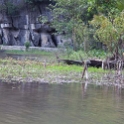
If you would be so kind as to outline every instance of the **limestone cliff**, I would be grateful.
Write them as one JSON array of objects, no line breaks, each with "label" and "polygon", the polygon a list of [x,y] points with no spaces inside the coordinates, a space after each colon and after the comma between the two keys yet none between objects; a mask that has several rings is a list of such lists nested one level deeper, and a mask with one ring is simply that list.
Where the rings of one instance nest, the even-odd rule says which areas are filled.
[{"label": "limestone cliff", "polygon": [[[55,36],[53,33],[55,30],[50,27],[49,24],[44,24],[40,23],[38,19],[40,15],[44,15],[48,17],[49,21],[51,18],[51,13],[47,8],[50,3],[50,1],[48,0],[33,0],[35,1],[30,4],[30,0],[0,0],[0,44],[9,45],[18,45],[22,46],[24,45],[26,41],[30,41],[32,46],[51,47],[56,47],[59,43],[59,41],[62,41],[60,37],[59,36]],[[29,2],[26,2],[27,1]]]}]

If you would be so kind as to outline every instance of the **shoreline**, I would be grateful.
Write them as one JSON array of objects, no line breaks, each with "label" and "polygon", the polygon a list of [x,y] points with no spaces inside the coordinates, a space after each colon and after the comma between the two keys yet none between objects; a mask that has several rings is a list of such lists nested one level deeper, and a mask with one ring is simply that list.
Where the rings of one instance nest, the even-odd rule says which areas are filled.
[{"label": "shoreline", "polygon": [[[117,75],[115,71],[109,70],[105,70],[94,68],[88,68],[89,75],[90,75],[88,80],[83,79],[81,79],[83,70],[83,67],[81,66],[71,65],[71,66],[61,63],[59,63],[54,59],[54,61],[50,62],[51,58],[55,58],[53,56],[49,55],[46,55],[44,59],[42,55],[42,61],[29,60],[25,59],[20,61],[19,59],[7,58],[3,58],[5,59],[0,58],[0,81],[14,84],[17,83],[26,83],[26,82],[30,83],[35,82],[40,84],[44,83],[51,84],[55,84],[74,83],[85,83],[88,81],[88,84],[102,85],[115,86],[119,87],[120,88],[124,88],[123,72],[123,70],[121,75]],[[47,62],[46,59],[49,59]]]},{"label": "shoreline", "polygon": [[[92,77],[89,78],[91,79],[81,79],[81,73],[80,76],[75,79],[73,77],[73,80],[71,76],[69,77],[68,78],[70,78],[71,79],[67,79],[67,78],[65,75],[58,75],[55,77],[51,77],[51,80],[49,77],[45,77],[48,79],[42,78],[38,78],[40,77],[34,78],[29,77],[23,78],[19,77],[9,78],[11,77],[5,78],[0,78],[0,83],[15,84],[15,85],[18,84],[34,83],[39,84],[77,84],[75,83],[88,85],[103,86],[114,87],[118,89],[124,89],[124,83],[119,83],[113,82],[109,80],[105,79],[107,80],[96,79]],[[77,75],[75,72],[75,76]],[[91,73],[90,75],[92,75]]]},{"label": "shoreline", "polygon": [[[49,51],[47,52],[52,51],[66,50],[63,48],[49,47],[37,47],[31,46],[30,45],[29,50],[34,50],[45,51]],[[25,51],[26,49],[26,47],[24,46],[12,46],[6,45],[8,46],[4,45],[0,45],[0,50],[18,50]]]}]

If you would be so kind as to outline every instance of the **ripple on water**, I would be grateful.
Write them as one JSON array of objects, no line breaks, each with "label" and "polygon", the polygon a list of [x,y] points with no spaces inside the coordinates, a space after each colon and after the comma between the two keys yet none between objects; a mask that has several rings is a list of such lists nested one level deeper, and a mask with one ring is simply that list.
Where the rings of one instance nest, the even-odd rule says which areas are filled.
[{"label": "ripple on water", "polygon": [[124,119],[124,93],[123,88],[120,92],[115,88],[106,86],[102,87],[103,86],[88,85],[86,89],[83,88],[85,88],[84,84],[73,83],[69,84],[37,84],[33,83],[21,84],[21,88],[13,89],[13,90],[10,88],[12,84],[5,84],[1,83],[0,86],[0,124],[34,124],[39,124],[43,123],[44,124],[118,124],[116,123],[122,124]]}]

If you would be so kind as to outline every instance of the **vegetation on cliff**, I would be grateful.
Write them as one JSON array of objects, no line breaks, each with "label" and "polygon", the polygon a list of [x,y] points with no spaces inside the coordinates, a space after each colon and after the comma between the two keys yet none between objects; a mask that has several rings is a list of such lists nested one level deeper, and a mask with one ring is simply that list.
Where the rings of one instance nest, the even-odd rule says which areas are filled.
[{"label": "vegetation on cliff", "polygon": [[[55,27],[53,28],[57,30],[53,32],[55,33],[64,34],[69,35],[73,41],[73,48],[76,50],[80,49],[84,49],[87,52],[89,49],[96,48],[95,44],[104,44],[103,40],[100,37],[99,40],[94,39],[93,35],[95,34],[96,30],[96,28],[94,28],[88,23],[93,19],[94,15],[100,16],[98,15],[102,15],[105,17],[103,18],[108,18],[111,23],[113,23],[113,19],[116,19],[118,15],[123,12],[124,7],[124,3],[123,0],[73,0],[27,0],[19,1],[13,0],[9,1],[5,0],[2,0],[0,4],[0,10],[3,15],[6,14],[7,16],[6,18],[1,20],[2,23],[12,24],[12,29],[18,29],[18,23],[14,25],[15,17],[17,16],[19,17],[23,7],[26,8],[26,13],[30,11],[31,12],[33,12],[37,10],[40,15],[41,13],[41,16],[46,15],[42,12],[44,11],[42,7],[41,8],[42,3],[48,3],[45,5],[49,5],[49,9],[51,10],[52,17],[47,17],[50,25],[47,26]],[[26,21],[23,25],[27,24],[27,23],[32,21],[27,18],[31,18],[27,16],[26,16]],[[38,17],[35,17],[37,18],[33,19],[38,21]],[[43,18],[41,18],[41,23],[43,23]],[[100,41],[100,43],[95,42]],[[10,19],[8,21],[7,17],[8,18]],[[9,22],[5,22],[5,20],[7,21]],[[122,34],[120,35],[123,35],[123,31]],[[49,34],[52,35],[53,37],[53,34]],[[3,38],[2,41],[0,42],[3,42]]]},{"label": "vegetation on cliff", "polygon": [[[54,5],[50,5],[53,11],[53,21],[52,23],[55,28],[56,26],[56,28],[58,32],[62,32],[70,34],[73,40],[73,47],[77,49],[79,49],[83,46],[84,51],[88,48],[86,44],[89,44],[89,46],[94,46],[94,41],[96,41],[93,36],[94,34],[97,38],[97,42],[98,41],[107,46],[107,47],[113,54],[113,51],[117,51],[117,47],[122,46],[124,40],[124,36],[123,17],[124,4],[123,0],[76,0],[78,1],[72,0],[69,1],[65,0],[53,0],[57,3]],[[87,42],[92,41],[89,43]],[[91,23],[88,22],[91,21]],[[92,25],[89,24],[93,23],[92,24]],[[101,33],[102,35],[99,34]],[[90,40],[93,39],[95,40]]]}]

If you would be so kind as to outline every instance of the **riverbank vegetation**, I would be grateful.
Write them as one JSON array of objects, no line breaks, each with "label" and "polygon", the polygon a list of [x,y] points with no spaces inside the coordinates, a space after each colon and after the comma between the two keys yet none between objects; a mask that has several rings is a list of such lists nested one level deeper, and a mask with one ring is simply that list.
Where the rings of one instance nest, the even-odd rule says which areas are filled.
[{"label": "riverbank vegetation", "polygon": [[[4,59],[0,59],[0,76],[1,81],[6,82],[14,83],[19,82],[31,82],[48,83],[60,83],[67,82],[65,83],[71,82],[75,83],[76,82],[80,83],[81,81],[81,77],[83,69],[83,66],[72,65],[68,65],[61,63],[55,62],[55,61],[50,63],[44,59],[43,61],[36,60],[32,60],[34,61],[25,58],[25,60],[18,60],[10,58],[6,58]],[[101,69],[89,68],[89,72],[93,73],[97,75],[97,73],[103,73],[105,72]]]},{"label": "riverbank vegetation", "polygon": [[[59,52],[55,53],[56,52],[40,51],[36,51],[41,54],[37,56],[36,55],[38,54],[35,54],[35,59],[34,56],[33,57],[32,52],[29,50],[28,52],[21,51],[7,51],[5,52],[9,55],[10,54],[7,53],[12,52],[14,56],[14,59],[13,56],[5,56],[7,57],[3,59],[1,57],[0,62],[0,77],[1,82],[14,83],[24,83],[28,82],[45,83],[60,83],[58,84],[65,83],[81,83],[85,82],[85,78],[82,79],[82,75],[84,68],[84,66],[74,65],[68,65],[57,61],[56,57],[56,53],[59,57],[71,59],[70,58],[72,55],[75,60],[80,60],[80,57],[77,58],[77,56],[80,56],[80,53],[86,57],[86,54],[88,57],[88,54],[79,51],[79,53],[77,52],[73,52],[69,54],[69,58],[67,52],[63,53]],[[119,85],[123,85],[123,80],[121,79],[123,78],[118,78],[117,71],[115,70],[103,70],[102,68],[88,67],[88,69],[87,71],[89,76],[88,81],[90,83],[92,83],[102,85],[114,85],[118,83],[117,80],[119,79],[119,81],[122,80],[119,83]],[[19,54],[17,54],[18,52],[22,53],[19,55],[21,55],[25,57],[23,59],[18,56]],[[34,59],[33,60],[27,57],[31,55]],[[104,55],[102,50],[100,54]],[[24,55],[23,52],[26,53],[27,56],[25,56]],[[122,71],[121,76],[123,76],[123,72]],[[17,55],[16,59],[15,56],[15,55]],[[84,58],[85,60],[87,59],[85,58]]]},{"label": "riverbank vegetation", "polygon": [[[115,58],[120,57],[122,57],[123,52],[124,32],[124,1],[122,0],[72,0],[68,0],[70,1],[64,0],[55,0],[55,5],[51,4],[49,8],[52,10],[52,14],[53,18],[51,22],[51,25],[56,28],[57,32],[65,34],[72,38],[73,42],[73,49],[76,50],[82,49],[87,52],[88,51],[95,48],[103,49],[103,45]],[[102,45],[100,45],[100,47],[94,44],[97,42]]]},{"label": "riverbank vegetation", "polygon": [[[124,80],[123,79],[124,57],[123,53],[124,47],[124,4],[123,0],[63,0],[53,0],[52,4],[49,5],[49,8],[52,12],[52,19],[47,21],[47,17],[41,16],[41,19],[39,16],[39,21],[44,24],[50,24],[50,26],[56,29],[56,34],[61,34],[72,39],[72,43],[71,46],[67,45],[63,50],[46,52],[44,51],[30,50],[28,43],[26,51],[6,51],[5,55],[7,55],[4,59],[0,59],[0,72],[1,70],[0,76],[2,81],[11,82],[42,82],[40,83],[47,82],[51,83],[76,82],[81,82],[82,72],[85,67],[81,66],[73,65],[67,65],[56,60],[58,59],[79,60],[82,62],[87,63],[90,58],[96,59],[100,59],[107,68],[109,70],[105,70],[94,68],[88,68],[89,78],[91,82],[96,82],[104,84],[104,83],[111,84],[116,84],[123,85]],[[33,1],[27,0],[27,4],[31,4],[35,1]],[[109,67],[111,63],[115,67]],[[23,59],[19,58],[23,57]]]}]

